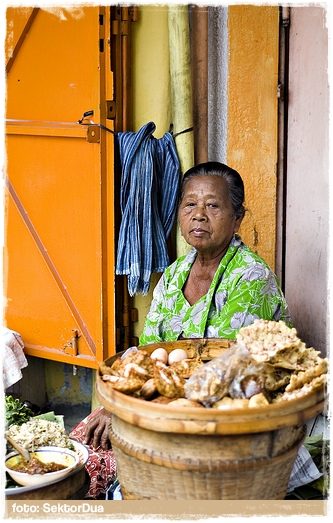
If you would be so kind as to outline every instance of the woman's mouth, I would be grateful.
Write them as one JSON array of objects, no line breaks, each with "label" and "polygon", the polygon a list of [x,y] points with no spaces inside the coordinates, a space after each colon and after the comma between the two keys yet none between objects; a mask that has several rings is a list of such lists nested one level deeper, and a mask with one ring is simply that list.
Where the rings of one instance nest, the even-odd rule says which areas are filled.
[{"label": "woman's mouth", "polygon": [[196,237],[201,237],[206,234],[207,234],[208,231],[205,230],[200,228],[195,228],[191,230],[190,233],[191,234]]}]

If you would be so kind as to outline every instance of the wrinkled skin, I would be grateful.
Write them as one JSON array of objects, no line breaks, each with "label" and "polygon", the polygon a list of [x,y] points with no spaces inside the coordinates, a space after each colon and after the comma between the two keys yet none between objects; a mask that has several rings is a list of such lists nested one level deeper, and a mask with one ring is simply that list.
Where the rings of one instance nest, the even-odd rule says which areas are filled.
[{"label": "wrinkled skin", "polygon": [[216,259],[220,260],[223,256],[227,249],[233,234],[238,231],[243,217],[236,218],[229,193],[228,183],[222,178],[217,176],[196,176],[195,178],[187,180],[179,207],[178,215],[179,223],[182,235],[188,244],[196,248],[198,252],[198,259],[204,263]]},{"label": "wrinkled skin", "polygon": [[107,450],[111,448],[111,443],[109,437],[109,432],[111,421],[111,414],[104,409],[101,409],[92,419],[88,421],[85,431],[85,437],[84,444],[92,445],[95,450],[100,446],[103,450]]},{"label": "wrinkled skin", "polygon": [[233,236],[239,229],[243,217],[236,217],[234,212],[227,182],[219,176],[198,176],[186,182],[179,208],[178,217],[181,233],[187,243],[197,250],[197,256],[189,274],[183,290],[184,295],[188,302],[192,305],[208,292],[220,261],[226,252]]}]

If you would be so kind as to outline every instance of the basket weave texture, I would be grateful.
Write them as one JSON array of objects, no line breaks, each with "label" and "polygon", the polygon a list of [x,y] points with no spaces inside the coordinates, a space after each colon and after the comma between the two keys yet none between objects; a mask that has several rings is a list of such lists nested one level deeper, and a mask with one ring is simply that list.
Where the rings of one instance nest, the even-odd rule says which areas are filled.
[{"label": "basket weave texture", "polygon": [[291,427],[269,432],[255,434],[204,436],[188,434],[175,434],[155,432],[136,427],[113,415],[110,436],[117,463],[119,479],[124,499],[200,499],[204,500],[239,499],[284,499],[292,467],[304,435],[304,427]]}]

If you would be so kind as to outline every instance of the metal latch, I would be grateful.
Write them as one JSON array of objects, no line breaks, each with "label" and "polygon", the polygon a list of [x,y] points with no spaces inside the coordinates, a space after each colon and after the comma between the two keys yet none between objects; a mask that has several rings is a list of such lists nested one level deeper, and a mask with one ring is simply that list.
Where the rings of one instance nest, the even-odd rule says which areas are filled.
[{"label": "metal latch", "polygon": [[88,125],[87,132],[87,141],[90,143],[99,143],[100,141],[100,129],[98,125]]}]

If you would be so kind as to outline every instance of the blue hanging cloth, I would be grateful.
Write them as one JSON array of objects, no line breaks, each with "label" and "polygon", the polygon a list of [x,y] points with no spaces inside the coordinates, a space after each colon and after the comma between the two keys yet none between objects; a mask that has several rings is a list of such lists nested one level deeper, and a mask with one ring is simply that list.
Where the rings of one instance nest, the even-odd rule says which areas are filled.
[{"label": "blue hanging cloth", "polygon": [[176,210],[180,179],[180,166],[173,137],[168,131],[161,139],[155,139],[152,135],[156,127],[152,121],[140,128],[138,132],[117,132],[122,172],[120,202],[122,216],[120,228],[117,253],[116,274],[128,276],[128,289],[130,296],[137,294],[147,294],[150,286],[150,280],[152,272],[162,272],[169,264],[169,259],[166,242],[173,226]]}]

